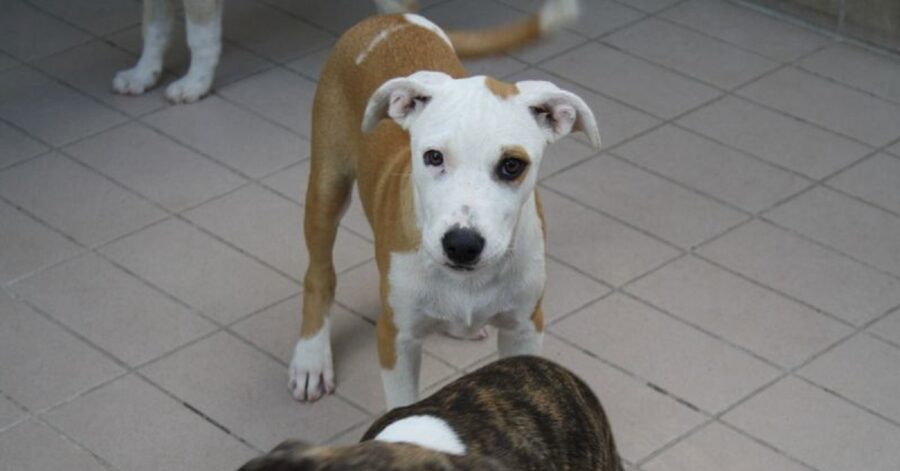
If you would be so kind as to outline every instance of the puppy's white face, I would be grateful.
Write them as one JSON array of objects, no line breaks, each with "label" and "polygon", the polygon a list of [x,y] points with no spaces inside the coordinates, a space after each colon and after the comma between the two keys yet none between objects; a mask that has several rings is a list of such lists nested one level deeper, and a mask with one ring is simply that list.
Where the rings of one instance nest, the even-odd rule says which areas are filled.
[{"label": "puppy's white face", "polygon": [[515,85],[503,83],[481,76],[457,80],[436,72],[420,72],[409,77],[388,81],[372,96],[362,126],[370,130],[385,113],[409,131],[416,211],[423,249],[435,262],[460,271],[471,271],[493,264],[509,253],[521,210],[532,193],[546,145],[576,128],[585,130],[599,147],[596,125],[590,111],[579,98],[546,82],[521,82]]}]

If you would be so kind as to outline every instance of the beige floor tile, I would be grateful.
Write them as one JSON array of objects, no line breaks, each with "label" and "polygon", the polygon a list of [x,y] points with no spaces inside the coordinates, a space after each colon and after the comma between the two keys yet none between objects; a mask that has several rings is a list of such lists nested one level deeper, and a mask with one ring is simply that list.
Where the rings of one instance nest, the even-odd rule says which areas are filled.
[{"label": "beige floor tile", "polygon": [[567,168],[592,156],[597,155],[598,151],[592,147],[572,138],[565,138],[549,145],[545,151],[541,161],[539,179],[544,179],[553,174],[563,169]]},{"label": "beige floor tile", "polygon": [[666,444],[676,439],[704,421],[706,417],[668,396],[660,393],[637,379],[616,370],[551,336],[546,336],[542,355],[568,368],[586,382],[599,399],[609,419],[618,450],[624,459],[634,462],[643,459]]},{"label": "beige floor tile", "polygon": [[878,54],[847,43],[836,43],[802,60],[800,66],[813,72],[866,91],[886,99],[896,102],[900,102],[900,61],[885,54]]},{"label": "beige floor tile", "polygon": [[554,325],[551,330],[554,334],[562,336],[602,358],[638,375],[676,396],[710,413],[719,413],[777,376],[778,370],[712,337],[625,296],[616,294],[602,300]]},{"label": "beige floor tile", "polygon": [[183,143],[245,174],[255,178],[263,176],[302,160],[309,144],[298,136],[215,96],[211,96],[196,104],[172,107],[144,118],[146,122]]},{"label": "beige floor tile", "polygon": [[319,443],[363,421],[366,416],[336,396],[328,396],[313,404],[301,404],[293,399],[287,389],[287,368],[274,360],[227,333],[221,333],[195,344],[143,369],[144,373],[153,381],[247,441],[259,449],[270,449],[288,437]]},{"label": "beige floor tile", "polygon": [[228,323],[289,296],[299,290],[298,285],[245,255],[231,248],[180,220],[171,219],[141,231],[102,248],[102,253],[138,276],[181,300],[192,307],[224,323]]},{"label": "beige floor tile", "polygon": [[681,4],[663,13],[663,17],[777,60],[789,61],[812,51],[828,42],[827,37],[744,7],[732,3],[715,0],[692,0]]},{"label": "beige floor tile", "polygon": [[557,319],[607,294],[611,291],[609,287],[597,282],[569,267],[552,259],[547,258],[546,263],[547,280],[542,304],[544,313],[545,324],[549,325]]},{"label": "beige floor tile", "polygon": [[627,291],[687,321],[751,351],[785,368],[794,367],[851,333],[852,329],[805,306],[759,286],[701,260],[690,256],[674,262],[626,287]]},{"label": "beige floor tile", "polygon": [[[336,305],[331,311],[331,335],[337,394],[363,407],[371,413],[380,413],[386,409],[377,354],[376,337],[374,325]],[[300,326],[301,298],[295,297],[244,320],[234,326],[234,332],[278,357],[284,365],[283,385],[286,395],[287,367],[291,360]],[[454,373],[455,371],[426,353],[422,360],[420,390],[424,390]],[[298,403],[297,407],[311,407]]]},{"label": "beige floor tile", "polygon": [[89,389],[125,371],[111,360],[21,303],[11,300],[5,294],[0,293],[0,350],[0,355],[4,360],[4,366],[0,371],[0,390],[19,403],[33,411],[39,411],[68,400]]},{"label": "beige floor tile", "polygon": [[891,142],[900,136],[900,106],[880,100],[867,94],[848,88],[794,68],[785,68],[739,90],[738,94],[752,100],[814,123],[834,131],[839,132],[875,146],[881,146]]},{"label": "beige floor tile", "polygon": [[254,451],[180,403],[133,374],[115,381],[47,414],[46,420],[97,454],[118,469],[145,471],[162,469],[173,470],[207,470],[234,469],[255,455]]},{"label": "beige floor tile", "polygon": [[0,173],[0,194],[81,243],[90,246],[104,243],[165,217],[165,212],[110,182],[101,176],[61,155],[55,153],[39,157],[21,165]]},{"label": "beige floor tile", "polygon": [[677,256],[677,250],[607,217],[592,211],[549,191],[543,191],[542,195],[548,240],[547,253],[555,258],[581,270],[613,286],[619,286]]},{"label": "beige floor tile", "polygon": [[900,456],[895,451],[900,445],[900,428],[874,416],[822,390],[797,379],[789,377],[763,391],[724,416],[724,420],[794,457],[823,471],[856,469],[876,471],[897,469],[900,464]]},{"label": "beige floor tile", "polygon": [[449,0],[425,8],[420,13],[446,30],[473,29],[486,28],[523,18],[527,13],[494,0],[483,1],[475,0]]},{"label": "beige floor tile", "polygon": [[0,254],[0,283],[6,283],[77,254],[81,249],[76,245],[18,210],[0,201],[0,221],[4,221],[0,228],[0,246],[5,248]]},{"label": "beige floor tile", "polygon": [[0,75],[0,117],[21,128],[33,136],[53,145],[62,145],[103,130],[125,121],[125,116],[94,101],[29,69],[19,68]]},{"label": "beige floor tile", "polygon": [[132,116],[144,114],[163,108],[168,105],[164,95],[165,86],[173,80],[173,76],[164,73],[157,87],[140,96],[128,96],[115,93],[111,89],[112,80],[118,71],[132,68],[138,58],[100,40],[96,40],[35,62],[35,65],[46,73],[103,103]]},{"label": "beige floor tile", "polygon": [[[581,11],[577,23],[569,28],[579,33],[595,38],[601,35],[609,33],[643,17],[644,13],[628,7],[623,4],[608,0],[596,0],[581,3]],[[538,4],[534,7],[535,11],[540,3],[534,2]]]},{"label": "beige floor tile", "polygon": [[863,406],[895,421],[900,422],[900,403],[897,399],[900,395],[900,349],[867,335],[857,335],[821,356],[797,372],[802,376]]},{"label": "beige floor tile", "polygon": [[329,440],[328,445],[333,446],[346,446],[355,444],[360,442],[365,432],[369,429],[376,419],[373,418],[365,422],[361,425],[355,427],[331,440]]},{"label": "beige floor tile", "polygon": [[128,124],[90,138],[65,149],[66,153],[139,193],[173,212],[179,212],[239,186],[247,181],[235,173],[182,146],[153,130],[137,124]]},{"label": "beige floor tile", "polygon": [[21,470],[25,471],[38,470],[65,469],[72,471],[105,471],[106,467],[88,452],[45,425],[29,420],[0,435],[0,454],[3,458],[0,464],[0,469],[6,471]]},{"label": "beige floor tile", "polygon": [[754,221],[699,249],[701,255],[757,281],[856,325],[862,324],[883,314],[900,302],[900,283],[885,275],[839,254],[765,223]]},{"label": "beige floor tile", "polygon": [[90,36],[65,23],[46,14],[24,1],[18,0],[4,1],[4,14],[0,19],[0,49],[13,56],[26,61],[35,59],[73,46],[88,40]]},{"label": "beige floor tile", "polygon": [[[508,81],[529,80],[544,80],[552,82],[561,88],[576,94],[584,100],[595,116],[602,139],[603,148],[608,149],[658,124],[660,120],[640,111],[617,102],[540,69],[529,69],[509,77]],[[583,133],[576,133],[572,135],[581,142],[589,146],[589,142]],[[555,70],[550,67],[546,70]]]},{"label": "beige floor tile", "polygon": [[47,150],[47,146],[43,144],[6,123],[0,122],[0,169],[25,160],[35,156]]},{"label": "beige floor tile", "polygon": [[900,159],[883,153],[875,155],[829,179],[828,185],[866,200],[896,213],[900,213],[900,163]]},{"label": "beige floor tile", "polygon": [[821,179],[861,158],[870,152],[871,148],[786,115],[772,111],[754,103],[732,96],[728,96],[685,116],[677,122],[683,126],[773,163],[816,179]]},{"label": "beige floor tile", "polygon": [[900,310],[896,310],[896,311],[880,320],[868,328],[868,331],[878,336],[883,339],[893,342],[896,345],[900,345]]},{"label": "beige floor tile", "polygon": [[213,330],[213,325],[94,254],[88,254],[54,267],[14,285],[15,292],[29,301],[35,306],[67,325],[93,343],[133,366],[149,361]]},{"label": "beige floor tile", "polygon": [[[272,66],[272,62],[226,40],[222,43],[222,50],[212,86],[213,91],[224,85]],[[177,16],[170,42],[170,48],[166,54],[164,63],[165,69],[171,73],[167,81],[186,75],[190,62],[190,52],[186,39],[186,30],[182,16]],[[143,45],[142,30],[139,25],[108,36],[104,39],[112,42],[117,46],[131,53],[134,57],[133,61],[124,68],[131,68],[137,63],[137,57],[141,54]],[[231,3],[226,7],[226,11],[231,7]],[[157,87],[165,87],[164,82]],[[108,77],[110,84],[113,76]]]},{"label": "beige floor tile", "polygon": [[746,437],[719,423],[713,422],[688,437],[642,466],[645,471],[718,471],[722,470],[741,471],[775,470],[786,471],[807,471],[808,468],[775,451],[760,444],[750,438]]},{"label": "beige floor tile", "polygon": [[742,209],[754,213],[771,207],[779,201],[808,187],[812,182],[788,172],[766,164],[736,151],[671,125],[667,125],[628,143],[613,152],[617,155],[622,156],[639,165],[666,176]]},{"label": "beige floor tile", "polygon": [[473,76],[478,75],[484,75],[500,79],[518,72],[524,71],[529,65],[525,63],[506,55],[492,56],[481,58],[466,59],[462,61],[469,74]]},{"label": "beige floor tile", "polygon": [[289,12],[335,34],[340,34],[367,17],[378,13],[373,2],[362,2],[354,0],[316,0],[300,2],[289,0],[263,0],[264,2]]},{"label": "beige floor tile", "polygon": [[[219,91],[221,95],[287,127],[299,134],[308,138],[311,134],[311,116],[316,84],[283,68],[273,68],[226,87]],[[309,155],[309,147],[303,147],[300,151],[304,157]]]},{"label": "beige floor tile", "polygon": [[5,397],[0,394],[0,431],[4,431],[16,424],[25,419],[27,415],[26,411]]},{"label": "beige floor tile", "polygon": [[[302,279],[308,262],[302,227],[303,208],[259,186],[251,185],[224,196],[185,213],[186,217],[201,226],[298,280]],[[336,271],[342,271],[373,257],[375,252],[369,242],[345,230],[339,230],[334,252]]]},{"label": "beige floor tile", "polygon": [[676,0],[628,0],[625,4],[649,12],[657,12],[672,5],[678,1]]},{"label": "beige floor tile", "polygon": [[897,142],[897,143],[887,149],[890,152],[895,156],[896,156],[900,157],[900,141]]},{"label": "beige floor tile", "polygon": [[331,47],[325,48],[311,53],[285,64],[284,66],[311,79],[318,81],[320,77],[321,71],[331,52]]},{"label": "beige floor tile", "polygon": [[64,18],[69,22],[96,35],[101,35],[122,29],[140,23],[142,12],[141,5],[136,2],[113,0],[35,0],[31,3],[55,16]]},{"label": "beige floor tile", "polygon": [[223,29],[226,38],[267,59],[280,62],[285,62],[326,46],[334,40],[334,36],[314,26],[299,20],[260,3],[247,0],[237,0],[230,3],[224,10]]},{"label": "beige floor tile", "polygon": [[530,64],[536,64],[560,54],[562,52],[582,44],[586,42],[585,38],[580,35],[566,31],[561,31],[540,41],[509,52],[512,57]]},{"label": "beige floor tile", "polygon": [[379,287],[380,282],[379,273],[375,260],[373,260],[338,275],[335,299],[355,313],[369,319],[374,323],[380,314]]},{"label": "beige floor tile", "polygon": [[777,67],[777,63],[758,55],[738,48],[662,20],[650,18],[604,38],[605,42],[638,55],[646,59],[719,87],[729,89],[751,80]]},{"label": "beige floor tile", "polygon": [[744,220],[746,216],[737,211],[610,156],[602,155],[576,166],[547,180],[544,184],[560,192],[656,235],[676,245],[686,248],[692,247],[720,233]]},{"label": "beige floor tile", "polygon": [[8,70],[18,66],[19,62],[7,54],[0,52],[0,72]]},{"label": "beige floor tile", "polygon": [[823,187],[818,187],[765,214],[766,218],[867,263],[900,276],[900,218],[884,211]]},{"label": "beige floor tile", "polygon": [[543,66],[565,77],[606,95],[623,101],[662,118],[671,118],[713,99],[720,93],[715,89],[597,43],[590,43],[544,63]]}]

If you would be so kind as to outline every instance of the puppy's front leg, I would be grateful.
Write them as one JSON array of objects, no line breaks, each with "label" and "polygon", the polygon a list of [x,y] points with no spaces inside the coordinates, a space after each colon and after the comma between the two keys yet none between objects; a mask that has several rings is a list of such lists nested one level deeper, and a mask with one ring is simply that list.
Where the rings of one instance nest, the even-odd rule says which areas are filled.
[{"label": "puppy's front leg", "polygon": [[500,359],[517,355],[538,355],[541,350],[543,334],[543,312],[539,303],[529,318],[528,316],[513,316],[513,322],[505,323],[498,328],[498,347]]},{"label": "puppy's front leg", "polygon": [[399,332],[394,324],[392,312],[383,312],[378,321],[377,326],[379,359],[382,370],[383,385],[388,409],[409,405],[418,400],[418,387],[422,350],[421,339],[416,337],[412,332],[404,331]]},{"label": "puppy's front leg", "polygon": [[173,0],[144,0],[143,5],[142,33],[143,37],[143,48],[141,56],[135,67],[118,72],[113,81],[113,90],[118,93],[136,95],[141,94],[156,84],[159,79],[162,70],[164,53],[168,47],[174,21],[175,8]]},{"label": "puppy's front leg", "polygon": [[166,91],[167,98],[176,103],[184,103],[196,101],[209,92],[221,51],[222,15],[222,0],[184,0],[186,19],[187,40],[191,53],[191,62],[188,72],[185,76],[169,85]]}]

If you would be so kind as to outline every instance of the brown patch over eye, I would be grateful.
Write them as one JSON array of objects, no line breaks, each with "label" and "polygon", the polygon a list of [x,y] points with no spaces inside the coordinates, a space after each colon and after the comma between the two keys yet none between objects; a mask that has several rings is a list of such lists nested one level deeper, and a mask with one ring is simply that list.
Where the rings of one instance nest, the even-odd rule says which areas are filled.
[{"label": "brown patch over eye", "polygon": [[524,179],[531,162],[530,158],[526,150],[520,146],[507,146],[502,149],[501,157],[496,164],[494,173],[497,179],[504,182],[519,183]]}]

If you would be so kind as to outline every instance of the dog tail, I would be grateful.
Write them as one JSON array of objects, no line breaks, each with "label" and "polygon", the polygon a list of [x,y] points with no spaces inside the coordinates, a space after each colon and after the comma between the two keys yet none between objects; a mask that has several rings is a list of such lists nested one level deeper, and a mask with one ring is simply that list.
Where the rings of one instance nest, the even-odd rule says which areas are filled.
[{"label": "dog tail", "polygon": [[516,22],[496,27],[472,31],[446,31],[459,58],[469,58],[502,53],[522,46],[540,38],[557,32],[577,19],[579,12],[578,0],[546,0],[540,11]]}]

